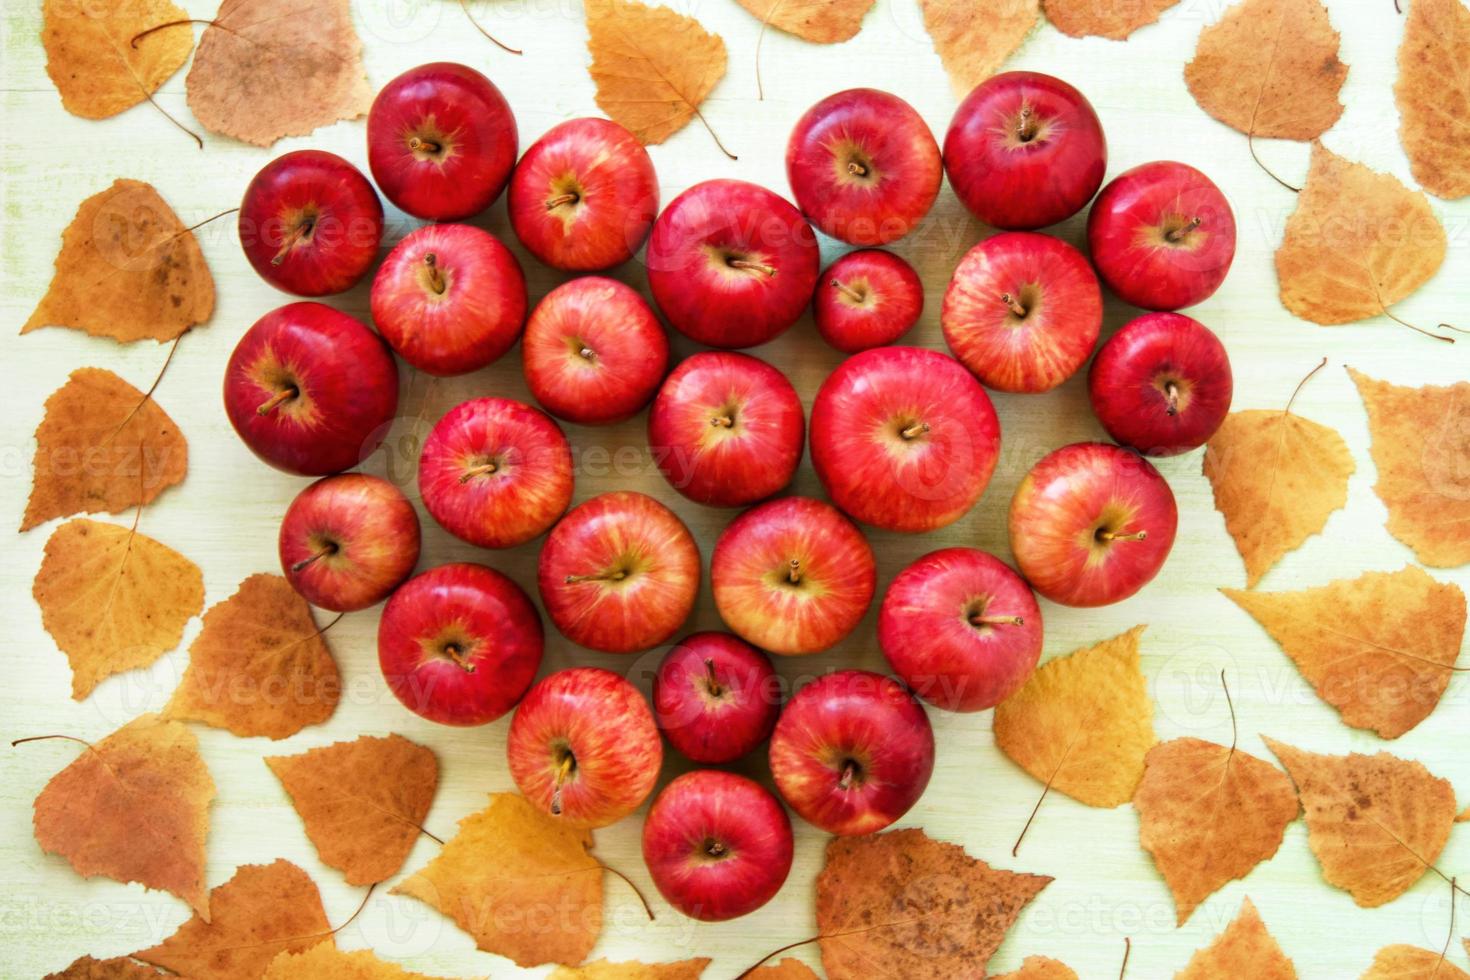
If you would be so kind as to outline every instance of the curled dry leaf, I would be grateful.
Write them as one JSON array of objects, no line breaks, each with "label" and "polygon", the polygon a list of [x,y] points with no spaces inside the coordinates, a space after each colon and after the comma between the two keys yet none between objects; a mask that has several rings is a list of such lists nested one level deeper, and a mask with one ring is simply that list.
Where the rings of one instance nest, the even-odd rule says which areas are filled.
[{"label": "curled dry leaf", "polygon": [[1422,764],[1388,754],[1332,756],[1307,752],[1265,737],[1266,744],[1280,758],[1296,784],[1305,814],[1311,850],[1317,856],[1325,881],[1348,892],[1360,907],[1378,907],[1404,893],[1434,864],[1448,838],[1455,816],[1455,797],[1449,782],[1431,774]]},{"label": "curled dry leaf", "polygon": [[1448,961],[1443,953],[1402,944],[1387,946],[1379,950],[1368,970],[1361,976],[1359,980],[1470,980],[1470,975]]},{"label": "curled dry leaf", "polygon": [[741,6],[763,22],[813,43],[835,43],[849,40],[859,32],[864,18],[876,0],[738,0]]},{"label": "curled dry leaf", "polygon": [[1209,946],[1196,952],[1184,969],[1175,975],[1175,980],[1294,980],[1297,976],[1293,964],[1267,929],[1250,898],[1245,898],[1237,916],[1220,936]]},{"label": "curled dry leaf", "polygon": [[189,666],[164,711],[167,717],[204,723],[243,736],[265,736],[278,740],[331,717],[340,698],[341,686],[337,665],[312,616],[310,607],[282,576],[256,573],[243,581],[235,594],[205,611],[202,630],[191,645]]},{"label": "curled dry leaf", "polygon": [[79,513],[119,512],[151,502],[166,488],[182,481],[187,468],[187,445],[177,425],[150,397],[108,370],[88,367],[75,370],[64,385],[47,398],[44,415],[35,435],[37,446],[33,462],[33,486],[20,529],[24,531],[53,518]]},{"label": "curled dry leaf", "polygon": [[997,71],[1033,30],[1040,18],[1040,0],[919,0],[925,27],[950,79],[954,93],[961,98]]},{"label": "curled dry leaf", "polygon": [[125,342],[147,339],[163,342],[174,339],[211,316],[215,300],[214,284],[196,238],[150,184],[119,178],[111,187],[86,199],[63,234],[61,250],[55,261],[55,272],[47,292],[20,331],[24,334],[46,326],[61,326]]},{"label": "curled dry leaf", "polygon": [[43,851],[62,855],[83,877],[102,876],[169,892],[188,902],[198,916],[209,918],[210,908],[204,877],[209,802],[215,797],[215,785],[198,752],[196,738],[182,725],[146,713],[89,748],[48,783],[34,803],[34,834]]},{"label": "curled dry leaf", "polygon": [[158,980],[166,975],[157,970],[124,957],[120,957],[104,960],[97,960],[90,956],[83,956],[75,961],[62,971],[49,974],[43,980]]},{"label": "curled dry leaf", "polygon": [[1448,386],[1403,387],[1375,379],[1348,368],[1367,410],[1372,454],[1378,477],[1374,489],[1388,510],[1387,531],[1410,548],[1421,562],[1436,567],[1454,567],[1470,562],[1470,381]]},{"label": "curled dry leaf", "polygon": [[1078,980],[1077,973],[1060,961],[1041,956],[1028,956],[1016,971],[996,976],[993,980]]},{"label": "curled dry leaf", "polygon": [[1351,580],[1339,580],[1322,587],[1293,592],[1255,593],[1229,589],[1221,590],[1262,625],[1291,658],[1322,699],[1338,710],[1346,724],[1375,731],[1381,738],[1395,739],[1416,726],[1434,710],[1450,681],[1466,627],[1466,598],[1458,585],[1437,582],[1415,565],[1392,573],[1370,572]]},{"label": "curled dry leaf", "polygon": [[186,81],[188,104],[196,117],[208,130],[259,146],[269,146],[283,137],[305,135],[322,126],[364,115],[373,99],[361,58],[362,46],[352,23],[349,0],[224,0],[209,27],[204,31]]},{"label": "curled dry leaf", "polygon": [[603,959],[598,960],[581,967],[558,967],[549,975],[548,980],[700,980],[710,960],[706,958],[695,958],[676,962],[645,964],[641,962],[613,962]]},{"label": "curled dry leaf", "polygon": [[393,963],[381,960],[370,950],[341,951],[334,944],[322,942],[301,951],[284,950],[275,955],[259,980],[447,980],[406,970]]},{"label": "curled dry leaf", "polygon": [[134,46],[131,41],[139,32],[187,18],[186,12],[168,0],[131,0],[125,3],[96,3],[85,0],[44,0],[42,40],[47,56],[47,72],[60,94],[64,108],[75,115],[90,119],[108,118],[146,100],[187,61],[193,46],[193,33],[186,24],[154,32]]},{"label": "curled dry leaf", "polygon": [[825,865],[816,882],[816,912],[823,966],[830,980],[856,980],[873,976],[975,978],[985,977],[985,966],[1024,907],[1054,879],[1049,877],[1000,870],[968,855],[961,846],[932,839],[920,829],[907,829],[857,837],[837,837],[828,842]]},{"label": "curled dry leaf", "polygon": [[1465,52],[1470,49],[1470,11],[1461,0],[1413,0],[1409,7],[1403,39],[1398,50],[1399,76],[1394,90],[1401,118],[1399,134],[1415,179],[1432,194],[1449,200],[1470,195],[1470,75],[1465,70]]},{"label": "curled dry leaf", "polygon": [[1180,0],[1129,0],[1121,3],[1096,0],[1043,0],[1043,10],[1048,20],[1059,30],[1073,37],[1100,36],[1121,41],[1140,28],[1156,22],[1165,11],[1177,4]]}]

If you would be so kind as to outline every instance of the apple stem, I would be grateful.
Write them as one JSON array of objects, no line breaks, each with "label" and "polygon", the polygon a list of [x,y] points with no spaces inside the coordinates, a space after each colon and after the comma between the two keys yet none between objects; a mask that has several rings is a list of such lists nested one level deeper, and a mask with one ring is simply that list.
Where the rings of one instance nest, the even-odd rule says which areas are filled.
[{"label": "apple stem", "polygon": [[435,253],[429,252],[424,255],[423,262],[428,271],[428,278],[431,289],[437,294],[442,295],[445,291],[447,285],[442,272],[437,263],[437,257]]},{"label": "apple stem", "polygon": [[550,811],[553,816],[560,816],[562,812],[562,787],[575,767],[575,755],[568,749],[563,749],[564,754],[558,766],[550,807]]},{"label": "apple stem", "polygon": [[727,850],[726,846],[720,840],[711,840],[707,842],[705,849],[707,854],[712,857],[718,858],[724,856]]},{"label": "apple stem", "polygon": [[1018,140],[1024,143],[1029,142],[1036,137],[1036,128],[1033,110],[1029,105],[1023,105],[1019,112],[1017,134]]},{"label": "apple stem", "polygon": [[590,361],[596,361],[596,352],[588,346],[584,346],[579,347],[578,355],[585,360]]},{"label": "apple stem", "polygon": [[564,580],[564,584],[574,584],[591,581],[621,581],[627,577],[627,571],[620,569],[593,574],[567,575]]},{"label": "apple stem", "polygon": [[283,404],[298,397],[299,391],[297,387],[293,385],[280,390],[257,408],[258,415],[264,416],[269,414]]},{"label": "apple stem", "polygon": [[465,484],[470,480],[479,476],[494,474],[498,468],[496,463],[492,462],[488,462],[472,467],[461,474],[458,480],[459,484]]},{"label": "apple stem", "polygon": [[800,565],[800,560],[796,558],[792,558],[789,562],[787,577],[790,584],[799,584],[801,580]]},{"label": "apple stem", "polygon": [[1175,381],[1171,380],[1166,383],[1164,387],[1166,395],[1166,414],[1171,417],[1177,416],[1179,408],[1178,402],[1179,388]]},{"label": "apple stem", "polygon": [[271,264],[274,267],[280,266],[290,252],[304,239],[309,238],[314,229],[316,217],[308,215],[296,224],[285,238],[278,252],[272,257]]},{"label": "apple stem", "polygon": [[291,571],[296,572],[301,571],[320,559],[335,554],[338,550],[338,546],[333,543],[329,543],[310,556],[295,563],[291,567]]},{"label": "apple stem", "polygon": [[708,690],[711,696],[718,698],[725,692],[717,677],[713,660],[707,657],[704,661],[706,669],[706,673],[708,684]]},{"label": "apple stem", "polygon": [[551,211],[562,205],[576,203],[580,198],[578,194],[574,193],[564,193],[545,201],[545,207],[547,211]]},{"label": "apple stem", "polygon": [[849,759],[844,761],[843,767],[837,784],[840,789],[847,790],[851,788],[853,781],[857,777],[858,766],[853,760]]},{"label": "apple stem", "polygon": [[989,616],[978,613],[969,616],[969,622],[976,627],[984,625],[993,626],[1005,625],[1018,626],[1024,625],[1024,618],[1018,615],[1010,616]]},{"label": "apple stem", "polygon": [[408,141],[408,145],[411,150],[418,152],[424,152],[430,154],[439,154],[443,149],[443,144],[437,141],[428,139],[417,136],[411,136]]},{"label": "apple stem", "polygon": [[1164,237],[1166,241],[1172,244],[1176,244],[1182,240],[1186,235],[1193,231],[1201,225],[1202,221],[1201,217],[1195,216],[1185,225],[1173,229],[1165,233]]},{"label": "apple stem", "polygon": [[847,170],[850,175],[858,177],[867,176],[869,172],[868,168],[858,161],[850,161],[847,165]]},{"label": "apple stem", "polygon": [[1128,533],[1122,533],[1100,529],[1095,536],[1100,542],[1129,541],[1144,541],[1147,537],[1147,529],[1142,529],[1136,532]]},{"label": "apple stem", "polygon": [[732,428],[735,424],[732,416],[728,414],[715,416],[710,419],[711,426],[725,428]]},{"label": "apple stem", "polygon": [[1028,312],[1027,308],[1023,305],[1010,293],[1003,293],[1000,298],[1002,303],[1006,305],[1012,314],[1018,317],[1024,318]]},{"label": "apple stem", "polygon": [[930,431],[930,426],[924,421],[914,423],[901,431],[899,435],[906,440],[911,440]]},{"label": "apple stem", "polygon": [[866,294],[834,278],[830,283],[831,287],[836,289],[854,303],[863,303],[866,299]]},{"label": "apple stem", "polygon": [[727,262],[731,268],[761,272],[768,277],[775,277],[777,270],[773,267],[767,264],[744,259],[731,259]]}]

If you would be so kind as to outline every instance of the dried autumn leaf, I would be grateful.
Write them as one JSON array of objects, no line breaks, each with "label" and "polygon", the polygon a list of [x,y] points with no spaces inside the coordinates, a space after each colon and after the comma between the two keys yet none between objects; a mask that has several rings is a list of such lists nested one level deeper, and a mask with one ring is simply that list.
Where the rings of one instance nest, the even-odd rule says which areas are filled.
[{"label": "dried autumn leaf", "polygon": [[420,833],[438,784],[438,764],[433,751],[394,733],[386,738],[363,736],[351,742],[340,742],[293,756],[268,757],[264,761],[282,783],[302,819],[308,836],[325,864],[343,871],[349,884],[364,885],[381,881],[398,872]]},{"label": "dried autumn leaf", "polygon": [[120,512],[152,501],[166,488],[182,481],[187,468],[187,445],[177,425],[150,397],[106,369],[88,367],[73,371],[67,382],[46,400],[44,416],[35,433],[37,446],[33,462],[33,487],[20,528],[23,532],[48,520],[77,513]]},{"label": "dried autumn leaf", "polygon": [[1470,11],[1461,0],[1414,0],[1409,7],[1405,30],[1398,52],[1399,75],[1394,90],[1401,118],[1399,135],[1415,179],[1430,193],[1449,200],[1470,195],[1470,77],[1464,70],[1465,51],[1470,49]]},{"label": "dried autumn leaf", "polygon": [[307,726],[324,722],[332,715],[342,692],[337,665],[312,617],[310,607],[282,576],[256,573],[243,581],[234,595],[204,612],[202,631],[191,644],[189,666],[164,711],[166,717],[204,723],[243,736],[287,737]]},{"label": "dried autumn leaf", "polygon": [[601,959],[580,967],[558,967],[549,975],[548,980],[699,980],[711,960],[707,958],[697,958],[677,962],[646,964],[639,962],[611,962]]},{"label": "dried autumn leaf", "polygon": [[1380,315],[1433,277],[1446,257],[1447,235],[1421,192],[1412,191],[1396,178],[1344,159],[1314,142],[1308,176],[1275,257],[1281,301],[1295,316],[1323,325],[1338,325]]},{"label": "dried autumn leaf", "polygon": [[1358,980],[1470,980],[1470,975],[1449,962],[1442,952],[1435,952],[1407,945],[1389,945],[1378,951],[1372,964]]},{"label": "dried autumn leaf", "polygon": [[1041,956],[1029,956],[1024,960],[1019,968],[1015,971],[994,977],[993,980],[1078,980],[1077,973],[1060,961]]},{"label": "dried autumn leaf", "polygon": [[1021,911],[1053,878],[996,869],[968,855],[959,845],[933,840],[919,828],[855,837],[837,837],[828,842],[825,865],[817,879],[817,921],[823,965],[830,980],[875,977],[979,977]]},{"label": "dried autumn leaf", "polygon": [[1421,562],[1436,567],[1453,567],[1470,562],[1470,383],[1461,382],[1449,387],[1425,386],[1417,388],[1396,386],[1349,369],[1367,411],[1372,453],[1378,476],[1374,489],[1388,510],[1387,531],[1410,548]]},{"label": "dried autumn leaf", "polygon": [[1237,916],[1220,936],[1209,946],[1196,952],[1185,968],[1175,975],[1175,980],[1293,980],[1297,977],[1294,965],[1268,931],[1250,899],[1246,897]]},{"label": "dried autumn leaf", "polygon": [[209,892],[210,919],[202,919],[197,913],[160,944],[133,954],[137,958],[196,980],[257,980],[281,951],[300,951],[319,944],[335,945],[316,885],[302,869],[281,858],[268,865],[242,865],[228,881]]},{"label": "dried autumn leaf", "polygon": [[150,967],[136,962],[126,957],[120,957],[99,961],[90,956],[83,956],[72,963],[65,970],[47,975],[43,980],[156,980],[166,975]]},{"label": "dried autumn leaf", "polygon": [[1125,3],[1100,2],[1096,0],[1043,0],[1043,10],[1048,20],[1059,30],[1073,37],[1100,36],[1121,41],[1140,28],[1156,22],[1164,12],[1177,4],[1180,0],[1131,0]]},{"label": "dried autumn leaf", "polygon": [[810,42],[817,43],[835,43],[849,40],[859,32],[864,18],[876,0],[738,0],[741,6],[763,22]]},{"label": "dried autumn leaf", "polygon": [[[581,963],[594,946],[602,924],[602,865],[590,855],[591,832],[570,828],[543,813],[516,793],[491,794],[489,806],[460,820],[458,833],[428,865],[395,887],[392,892],[417,898],[448,916],[475,939],[478,948],[513,959],[520,966]],[[547,921],[544,910],[555,910],[553,921]]]},{"label": "dried autumn leaf", "polygon": [[1470,822],[1470,807],[1468,807],[1456,817],[1456,822]]},{"label": "dried autumn leaf", "polygon": [[1263,736],[1268,746],[1280,758],[1296,784],[1304,809],[1310,848],[1317,857],[1325,881],[1348,892],[1360,907],[1377,907],[1403,894],[1433,865],[1448,838],[1455,816],[1455,798],[1449,782],[1431,774],[1422,764],[1388,754],[1331,756],[1301,750]]},{"label": "dried autumn leaf", "polygon": [[215,786],[198,752],[196,739],[184,726],[146,713],[92,746],[49,781],[34,803],[34,837],[44,851],[61,855],[83,877],[102,876],[176,894],[205,918],[210,912],[204,877],[209,802],[215,797]]},{"label": "dried autumn leaf", "polygon": [[60,94],[65,110],[89,120],[111,117],[147,99],[188,60],[194,37],[187,24],[156,31],[132,45],[133,37],[148,29],[187,19],[188,13],[168,0],[132,0],[126,3],[90,3],[85,0],[44,0],[42,41],[47,54],[47,72]]},{"label": "dried autumn leaf", "polygon": [[362,46],[352,23],[349,0],[224,0],[209,27],[203,33],[186,81],[188,104],[201,123],[212,131],[260,146],[269,146],[284,137],[306,135],[321,126],[364,115],[373,99],[361,58]]},{"label": "dried autumn leaf", "polygon": [[804,963],[794,958],[787,957],[774,964],[763,965],[745,974],[742,980],[819,980],[818,975]]},{"label": "dried autumn leaf", "polygon": [[1033,30],[1040,18],[1040,0],[919,0],[925,26],[957,96],[962,97],[997,71]]},{"label": "dried autumn leaf", "polygon": [[1417,725],[1434,710],[1450,681],[1466,627],[1466,597],[1457,585],[1439,583],[1412,564],[1395,573],[1370,572],[1352,580],[1339,580],[1322,587],[1293,592],[1256,593],[1227,589],[1221,591],[1262,624],[1322,698],[1338,710],[1346,724],[1375,731],[1383,739],[1397,738]]},{"label": "dried autumn leaf", "polygon": [[259,980],[447,980],[406,970],[395,964],[381,960],[370,950],[341,951],[332,944],[323,942],[302,951],[295,952],[288,950],[278,953]]},{"label": "dried autumn leaf", "polygon": [[48,291],[20,331],[24,334],[46,326],[61,326],[125,342],[147,339],[169,342],[211,316],[215,300],[214,284],[196,237],[149,183],[119,178],[107,189],[84,200],[62,236],[62,246]]}]

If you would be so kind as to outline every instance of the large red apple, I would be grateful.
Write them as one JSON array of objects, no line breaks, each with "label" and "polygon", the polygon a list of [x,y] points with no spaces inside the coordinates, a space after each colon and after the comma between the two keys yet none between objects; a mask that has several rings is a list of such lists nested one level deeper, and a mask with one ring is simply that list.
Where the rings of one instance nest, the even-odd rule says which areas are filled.
[{"label": "large red apple", "polygon": [[592,666],[559,670],[537,683],[525,696],[513,716],[507,742],[507,757],[511,775],[522,794],[536,807],[574,827],[596,828],[611,824],[636,810],[653,790],[662,762],[662,743],[646,699],[628,681],[607,670]]},{"label": "large red apple", "polygon": [[684,523],[664,505],[642,493],[619,491],[599,495],[577,506],[556,525],[542,548],[537,577],[543,605],[556,627],[571,641],[591,649],[613,653],[632,653],[664,643],[678,630],[692,610],[698,590],[701,563],[697,545]]},{"label": "large red apple", "polygon": [[655,463],[674,488],[695,502],[715,506],[743,506],[773,495],[789,484],[802,457],[805,435],[805,418],[798,393],[780,370],[752,356],[730,352],[700,352],[682,361],[664,382],[649,412],[648,444]]},{"label": "large red apple", "polygon": [[907,690],[890,678],[865,670],[843,670],[817,678],[797,692],[785,708],[772,735],[769,756],[771,770],[781,796],[800,816],[821,830],[838,835],[858,835],[878,832],[905,814],[921,796],[932,774],[935,748],[933,732],[924,709]]},{"label": "large red apple", "polygon": [[1102,443],[1078,443],[1056,450],[1039,461],[1018,486],[1009,509],[1010,544],[1021,573],[1039,594],[1066,606],[1101,606],[1132,596],[1157,574],[1173,545],[1177,523],[1177,507],[1168,483],[1149,462],[1130,450]]},{"label": "large red apple", "polygon": [[642,836],[643,858],[657,889],[682,914],[704,921],[725,921],[753,912],[775,896],[785,881],[792,865],[794,843],[789,817],[772,794],[748,778],[717,770],[700,770],[679,775],[655,798],[644,824]]},{"label": "large red apple", "polygon": [[264,461],[287,472],[310,476],[328,475],[356,466],[379,447],[398,408],[398,377],[392,356],[380,338],[358,320],[321,303],[301,302],[281,307],[265,315],[240,338],[226,366],[223,387],[226,412],[244,443]]},{"label": "large red apple", "polygon": [[792,655],[818,652],[836,644],[855,628],[870,604],[877,583],[874,555],[860,529],[829,504],[810,497],[785,497],[759,505],[738,516],[719,536],[711,559],[711,579],[715,604],[724,622],[745,640],[774,653]]},{"label": "large red apple", "polygon": [[857,354],[840,365],[820,387],[813,405],[811,421],[811,461],[830,499],[857,520],[889,530],[921,532],[944,526],[963,516],[981,496],[993,472],[999,452],[1001,428],[989,398],[974,377],[954,359],[936,351],[907,347],[881,347]]},{"label": "large red apple", "polygon": [[748,753],[768,737],[780,711],[781,693],[777,676],[767,655],[729,633],[709,631],[692,634],[677,642],[663,658],[654,679],[653,702],[657,723],[674,748],[696,763],[713,764],[728,763]]},{"label": "large red apple", "polygon": [[508,549],[544,533],[565,512],[573,493],[572,456],[567,440],[556,423],[539,410],[512,399],[481,398],[463,402],[440,419],[425,441],[419,461],[418,480],[423,503],[438,523],[453,535],[480,547]]},{"label": "large red apple", "polygon": [[479,71],[461,64],[438,62],[411,68],[385,85],[373,102],[366,125],[369,164],[376,182],[390,201],[409,214],[434,221],[454,221],[474,216],[489,207],[502,191],[514,166],[518,148],[517,126],[511,108],[497,87]]},{"label": "large red apple", "polygon": [[846,254],[834,262],[822,273],[813,298],[813,315],[818,332],[829,345],[846,354],[896,342],[916,323],[923,309],[923,286],[917,274],[909,264],[893,253],[876,249],[865,249]]},{"label": "large red apple", "polygon": [[421,538],[417,513],[403,494],[387,480],[359,473],[347,473],[321,479],[300,492],[288,507],[278,534],[278,553],[285,577],[308,602],[325,609],[341,612],[363,609],[382,601],[410,575],[419,557]]},{"label": "large red apple", "polygon": [[697,342],[713,347],[740,348],[763,344],[783,332],[799,318],[811,298],[821,259],[814,233],[795,207],[771,191],[745,181],[718,179],[696,184],[673,200],[655,222],[646,254],[649,284],[656,303],[674,328]]},{"label": "large red apple", "polygon": [[508,213],[515,235],[536,258],[554,268],[572,271],[599,271],[629,260],[647,236],[658,210],[659,186],[652,161],[641,143],[622,126],[602,118],[570,119],[551,128],[526,151],[512,176],[508,196]]},{"label": "large red apple", "polygon": [[958,264],[945,296],[940,318],[944,336],[955,356],[989,388],[1008,392],[1035,393],[1052,389],[1074,374],[1092,354],[1102,323],[1102,292],[1096,276],[1082,253],[1059,239],[1033,232],[1010,232],[997,235],[974,246]]},{"label": "large red apple", "polygon": [[390,688],[403,705],[428,720],[451,725],[482,725],[502,716],[520,700],[537,673],[542,658],[544,637],[540,619],[528,596],[507,576],[477,563],[446,564],[420,574],[395,591],[383,611],[378,630],[379,665]]}]

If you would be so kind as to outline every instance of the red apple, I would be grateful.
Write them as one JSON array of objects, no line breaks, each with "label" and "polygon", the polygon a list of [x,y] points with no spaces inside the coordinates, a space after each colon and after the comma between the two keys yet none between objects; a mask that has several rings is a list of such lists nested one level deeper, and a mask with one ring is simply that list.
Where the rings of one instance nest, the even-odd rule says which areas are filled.
[{"label": "red apple", "polygon": [[420,527],[415,510],[402,493],[387,480],[359,473],[348,473],[320,479],[299,493],[288,507],[278,535],[278,553],[285,577],[309,603],[339,613],[367,608],[383,600],[410,575],[420,555]]},{"label": "red apple", "polygon": [[565,637],[580,645],[608,653],[633,653],[664,643],[678,630],[692,610],[698,590],[701,563],[698,548],[687,527],[673,512],[647,494],[621,491],[602,494],[577,506],[555,526],[541,550],[538,573],[539,592],[548,615]]},{"label": "red apple", "polygon": [[573,494],[572,454],[566,439],[557,424],[539,410],[518,401],[493,397],[468,400],[447,413],[434,427],[423,445],[418,468],[419,489],[427,510],[444,529],[469,543],[488,548],[508,548],[528,541],[548,530],[565,511]]},{"label": "red apple", "polygon": [[1021,573],[1039,594],[1062,605],[1091,607],[1114,603],[1134,594],[1156,575],[1173,545],[1177,523],[1177,507],[1168,483],[1149,462],[1130,450],[1102,443],[1078,443],[1056,450],[1039,461],[1018,486],[1009,509],[1010,544]]},{"label": "red apple", "polygon": [[1236,228],[1233,212],[1223,193],[1201,172],[1181,162],[1161,161],[1141,165],[1123,173],[1108,184],[1090,210],[1087,229],[1091,256],[1104,282],[1120,298],[1133,305],[1155,310],[1173,310],[1194,305],[1211,296],[1224,280],[1235,254]]},{"label": "red apple", "polygon": [[693,761],[706,764],[726,764],[748,753],[769,736],[780,710],[780,684],[768,656],[731,634],[711,631],[692,634],[681,640],[664,656],[655,675],[652,699],[657,723],[674,748]]},{"label": "red apple", "polygon": [[976,87],[958,107],[945,138],[943,156],[945,169],[955,193],[970,211],[983,222],[1001,229],[1033,229],[1055,224],[1077,213],[1096,193],[1104,178],[1107,156],[1106,142],[1097,114],[1086,98],[1073,86],[1057,78],[1036,72],[1014,71],[994,75]]},{"label": "red apple", "polygon": [[357,319],[320,303],[300,302],[281,307],[265,315],[240,338],[226,366],[223,389],[226,411],[234,428],[248,447],[268,464],[295,474],[319,477],[356,466],[380,445],[396,412],[398,400],[397,370],[390,352],[379,337]]},{"label": "red apple", "polygon": [[833,263],[822,273],[813,298],[813,315],[818,332],[829,345],[846,354],[896,342],[916,323],[923,309],[923,286],[917,274],[907,262],[890,252],[874,249],[865,249],[846,254]]},{"label": "red apple", "polygon": [[237,226],[240,242],[250,264],[263,279],[282,291],[311,298],[346,291],[370,270],[377,254],[384,227],[383,208],[369,181],[350,163],[337,155],[318,150],[303,150],[286,153],[264,166],[249,183],[240,207]]},{"label": "red apple", "polygon": [[512,176],[508,196],[508,213],[515,235],[538,260],[554,268],[572,271],[599,271],[630,259],[645,239],[658,211],[659,188],[654,166],[646,150],[630,132],[614,122],[598,118],[576,118],[552,127],[526,151]]},{"label": "red apple", "polygon": [[789,484],[802,457],[805,435],[805,421],[801,402],[793,386],[778,369],[750,355],[728,352],[702,352],[685,359],[665,380],[649,413],[648,442],[653,459],[672,486],[691,500],[713,506],[743,506],[768,497]]},{"label": "red apple", "polygon": [[765,343],[786,330],[799,318],[811,297],[821,260],[814,233],[795,207],[767,189],[742,181],[722,179],[695,184],[672,201],[655,222],[646,254],[649,284],[656,302],[674,328],[699,343],[720,348],[741,348]]},{"label": "red apple", "polygon": [[902,686],[890,678],[869,671],[849,669],[822,676],[803,687],[786,706],[771,737],[769,765],[782,798],[805,820],[826,832],[841,835],[858,835],[878,832],[905,814],[922,795],[933,770],[935,745],[932,729],[922,706]]},{"label": "red apple", "polygon": [[978,549],[957,547],[930,552],[905,568],[891,583],[880,608],[878,632],[880,646],[894,672],[917,695],[932,704],[952,711],[969,712],[990,709],[1020,688],[1035,668],[1042,650],[1043,624],[1039,608],[1029,586],[1003,562]]},{"label": "red apple", "polygon": [[587,425],[611,424],[634,416],[653,396],[667,369],[669,350],[666,334],[650,307],[632,287],[605,277],[590,276],[571,280],[553,289],[536,307],[528,322],[522,349],[524,375],[533,397],[551,414],[571,422]]},{"label": "red apple", "polygon": [[943,175],[939,148],[925,121],[907,102],[889,93],[867,88],[854,88],[824,98],[802,116],[791,133],[786,150],[786,173],[799,208],[818,229],[844,242],[868,246],[888,243],[906,234],[925,217],[937,196]]},{"label": "red apple", "polygon": [[765,905],[783,886],[792,865],[794,845],[790,821],[780,803],[762,786],[742,776],[717,770],[699,770],[676,777],[655,799],[643,826],[642,843],[644,861],[660,894],[682,914],[704,921],[723,921],[743,916]]},{"label": "red apple", "polygon": [[719,536],[711,560],[711,579],[715,604],[724,622],[744,639],[771,652],[788,655],[814,653],[832,647],[854,629],[870,605],[877,581],[874,554],[860,530],[830,504],[808,497],[785,497],[759,505],[738,516]]},{"label": "red apple", "polygon": [[858,354],[841,364],[820,387],[813,405],[811,423],[812,463],[830,499],[857,520],[888,530],[923,532],[950,524],[965,514],[981,496],[993,472],[999,452],[1001,428],[989,398],[975,378],[954,359],[936,351],[907,347],[881,347]]},{"label": "red apple", "polygon": [[513,716],[506,745],[510,773],[521,793],[538,808],[574,827],[596,828],[609,825],[636,810],[653,790],[662,762],[662,743],[647,701],[630,682],[607,670],[590,666],[559,670],[537,683],[526,695]]},{"label": "red apple", "polygon": [[461,64],[438,62],[411,68],[385,85],[372,103],[367,124],[368,161],[375,180],[387,198],[408,214],[434,221],[454,221],[474,216],[489,207],[503,190],[515,163],[518,147],[517,127],[512,110],[498,88],[480,72]]},{"label": "red apple", "polygon": [[1148,313],[1128,323],[1105,343],[1094,360],[1088,378],[1089,396],[1094,412],[1113,440],[1149,455],[1166,456],[1187,452],[1204,444],[1221,425],[1231,406],[1233,383],[1229,357],[1217,336],[1197,320],[1178,313]]},{"label": "red apple", "polygon": [[1056,387],[1077,371],[1092,353],[1102,323],[1102,296],[1099,282],[1083,254],[1062,240],[1034,232],[1010,232],[997,235],[974,246],[957,266],[943,301],[941,320],[945,340],[957,358],[991,389],[1017,393],[1039,393]]},{"label": "red apple", "polygon": [[444,376],[462,374],[481,369],[501,357],[517,341],[526,318],[527,300],[524,275],[514,255],[490,233],[469,225],[427,225],[407,235],[390,253],[375,276],[370,298],[373,321],[388,343],[406,362],[429,374]]},{"label": "red apple", "polygon": [[523,590],[505,575],[479,564],[456,563],[439,566],[415,577],[394,592],[384,609],[378,631],[379,665],[390,688],[403,705],[427,720],[457,726],[483,725],[502,716],[520,700],[538,672],[543,652],[543,632],[539,616]]}]

